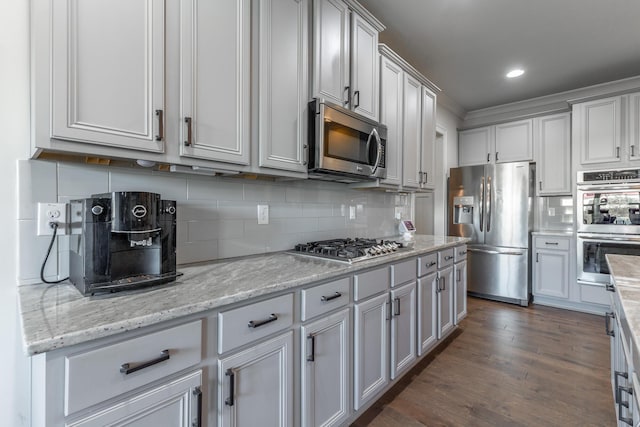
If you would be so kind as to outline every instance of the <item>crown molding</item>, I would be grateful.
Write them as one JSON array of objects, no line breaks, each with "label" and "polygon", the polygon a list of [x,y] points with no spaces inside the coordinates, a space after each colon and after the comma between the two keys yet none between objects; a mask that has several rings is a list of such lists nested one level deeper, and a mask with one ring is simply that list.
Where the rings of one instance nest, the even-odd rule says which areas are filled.
[{"label": "crown molding", "polygon": [[385,31],[386,27],[381,21],[372,14],[363,6],[356,0],[345,0],[345,2],[349,7],[352,10],[356,12],[363,18],[368,22],[379,32]]}]

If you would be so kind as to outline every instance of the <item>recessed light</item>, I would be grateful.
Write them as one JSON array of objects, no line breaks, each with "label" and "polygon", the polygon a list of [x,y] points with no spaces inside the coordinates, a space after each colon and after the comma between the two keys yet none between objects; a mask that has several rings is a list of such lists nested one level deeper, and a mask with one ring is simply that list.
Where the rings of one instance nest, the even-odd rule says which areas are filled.
[{"label": "recessed light", "polygon": [[506,74],[507,79],[508,78],[513,78],[518,77],[524,74],[525,71],[521,69],[514,69],[510,71]]}]

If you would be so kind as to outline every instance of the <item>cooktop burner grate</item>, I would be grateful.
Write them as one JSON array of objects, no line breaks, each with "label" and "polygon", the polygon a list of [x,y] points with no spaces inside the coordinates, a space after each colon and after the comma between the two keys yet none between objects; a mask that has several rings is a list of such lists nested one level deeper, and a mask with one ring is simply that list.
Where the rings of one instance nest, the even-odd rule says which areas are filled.
[{"label": "cooktop burner grate", "polygon": [[297,244],[294,248],[295,253],[323,258],[336,260],[350,263],[364,260],[393,253],[402,248],[402,244],[394,241],[363,238],[348,238],[344,239],[335,239]]}]

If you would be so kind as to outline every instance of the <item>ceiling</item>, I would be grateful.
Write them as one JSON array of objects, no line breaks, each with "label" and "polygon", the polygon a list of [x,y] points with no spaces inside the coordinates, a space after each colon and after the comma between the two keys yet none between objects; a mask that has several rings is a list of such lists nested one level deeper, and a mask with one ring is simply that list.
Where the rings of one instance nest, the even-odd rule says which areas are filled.
[{"label": "ceiling", "polygon": [[[380,34],[380,42],[387,44],[442,89],[443,93],[466,111],[470,111],[640,75],[640,1],[636,0],[358,0],[388,28]],[[523,76],[515,79],[506,79],[505,73],[516,66],[527,70]]]}]

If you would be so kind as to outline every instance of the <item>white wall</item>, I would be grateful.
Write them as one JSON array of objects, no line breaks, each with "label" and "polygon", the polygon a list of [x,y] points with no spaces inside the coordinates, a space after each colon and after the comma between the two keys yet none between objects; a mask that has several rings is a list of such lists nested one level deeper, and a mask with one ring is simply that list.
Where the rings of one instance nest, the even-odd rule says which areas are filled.
[{"label": "white wall", "polygon": [[1,1],[0,6],[0,51],[2,55],[2,66],[0,66],[0,144],[2,151],[0,158],[0,174],[2,181],[0,188],[0,198],[2,205],[0,212],[0,221],[3,225],[2,230],[2,245],[0,245],[0,338],[4,346],[0,353],[0,365],[3,369],[0,384],[0,424],[8,426],[25,426],[30,424],[29,409],[29,362],[22,352],[21,338],[17,315],[16,294],[17,259],[16,228],[17,184],[16,160],[26,156],[29,139],[29,34],[28,25],[29,1]]}]

